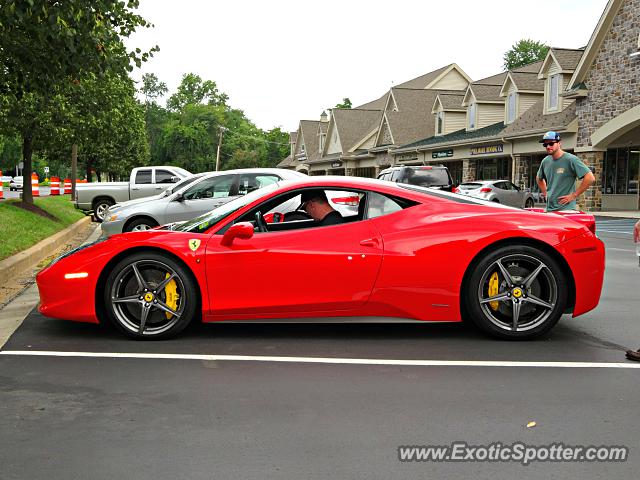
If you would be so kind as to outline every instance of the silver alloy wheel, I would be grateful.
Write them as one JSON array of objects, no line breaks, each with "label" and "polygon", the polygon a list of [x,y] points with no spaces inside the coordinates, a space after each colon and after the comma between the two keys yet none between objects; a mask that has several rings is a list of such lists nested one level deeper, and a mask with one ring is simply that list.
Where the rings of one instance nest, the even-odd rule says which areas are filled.
[{"label": "silver alloy wheel", "polygon": [[95,213],[96,217],[101,220],[104,220],[107,211],[109,207],[109,205],[105,203],[99,203],[96,208]]},{"label": "silver alloy wheel", "polygon": [[[188,300],[184,283],[176,271],[163,262],[156,260],[141,260],[132,263],[123,268],[115,278],[110,291],[110,297],[113,312],[118,322],[125,328],[131,332],[140,335],[151,336],[160,335],[173,327],[180,319]],[[177,308],[172,308],[167,303],[165,287],[173,280],[176,284],[177,300]]]},{"label": "silver alloy wheel", "polygon": [[150,225],[144,224],[139,224],[135,226],[131,231],[143,231],[150,230],[152,227]]},{"label": "silver alloy wheel", "polygon": [[[551,316],[558,299],[558,285],[555,277],[547,265],[533,256],[521,254],[512,254],[500,258],[490,264],[483,273],[478,289],[477,296],[482,312],[489,321],[499,328],[513,332],[523,332],[534,329],[543,323]],[[489,280],[494,273],[498,274],[499,286],[497,294],[489,296]],[[497,303],[498,307],[494,308]]]}]

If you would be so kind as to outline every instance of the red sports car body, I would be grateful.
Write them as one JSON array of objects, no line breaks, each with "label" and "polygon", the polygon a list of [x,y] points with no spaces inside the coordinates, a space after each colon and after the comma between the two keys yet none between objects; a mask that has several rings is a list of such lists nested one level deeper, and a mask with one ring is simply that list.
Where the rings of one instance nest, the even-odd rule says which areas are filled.
[{"label": "red sports car body", "polygon": [[[178,227],[115,235],[61,257],[37,275],[41,313],[49,317],[85,322],[111,321],[122,332],[136,338],[163,338],[177,334],[194,317],[206,322],[317,317],[384,317],[409,320],[458,322],[467,317],[486,332],[504,338],[533,338],[549,330],[564,312],[578,316],[598,306],[604,271],[604,245],[585,225],[558,215],[530,212],[432,190],[369,179],[342,177],[312,177],[302,180],[288,181],[258,190]],[[308,190],[346,190],[360,198],[358,215],[334,225],[321,226],[302,211],[278,212],[278,205]]]}]

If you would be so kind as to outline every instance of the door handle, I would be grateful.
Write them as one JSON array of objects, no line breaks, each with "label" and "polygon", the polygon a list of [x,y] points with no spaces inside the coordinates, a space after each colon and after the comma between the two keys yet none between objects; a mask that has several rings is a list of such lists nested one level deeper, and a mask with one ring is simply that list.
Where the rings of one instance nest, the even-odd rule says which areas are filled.
[{"label": "door handle", "polygon": [[360,241],[360,245],[363,246],[376,247],[379,245],[379,241],[378,239],[374,237],[375,238],[370,238]]}]

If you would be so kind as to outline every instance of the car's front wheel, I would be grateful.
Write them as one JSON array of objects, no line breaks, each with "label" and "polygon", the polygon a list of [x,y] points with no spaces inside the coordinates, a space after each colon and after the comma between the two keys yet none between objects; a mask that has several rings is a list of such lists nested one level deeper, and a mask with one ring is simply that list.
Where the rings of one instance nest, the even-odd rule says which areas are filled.
[{"label": "car's front wheel", "polygon": [[546,253],[536,248],[522,245],[498,248],[484,257],[475,267],[470,277],[463,295],[470,320],[485,332],[499,338],[508,339],[531,339],[545,334],[556,324],[564,311],[567,299],[567,282],[563,272],[556,261]]},{"label": "car's front wheel", "polygon": [[157,226],[157,225],[153,220],[145,218],[141,218],[132,221],[126,225],[122,232],[143,231],[148,230]]},{"label": "car's front wheel", "polygon": [[195,315],[197,306],[197,286],[186,268],[169,256],[152,252],[141,252],[122,259],[114,268],[107,278],[104,299],[105,309],[112,324],[123,333],[135,339],[165,339],[177,335],[188,325]]},{"label": "car's front wheel", "polygon": [[100,199],[95,202],[93,206],[95,219],[99,222],[103,222],[105,218],[108,208],[115,204],[111,199]]}]

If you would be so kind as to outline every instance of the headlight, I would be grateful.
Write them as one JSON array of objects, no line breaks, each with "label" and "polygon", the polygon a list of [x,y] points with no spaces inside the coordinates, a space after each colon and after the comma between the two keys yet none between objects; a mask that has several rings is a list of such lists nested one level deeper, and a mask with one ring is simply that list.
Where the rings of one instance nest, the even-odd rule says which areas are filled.
[{"label": "headlight", "polygon": [[62,259],[78,252],[87,248],[108,240],[108,237],[100,237],[95,241],[90,243],[84,244],[67,252],[53,260],[49,265],[53,265]]}]

